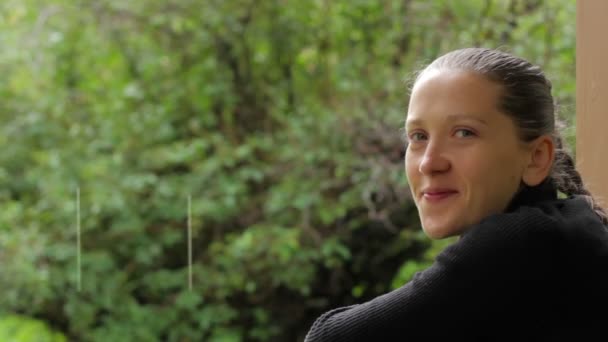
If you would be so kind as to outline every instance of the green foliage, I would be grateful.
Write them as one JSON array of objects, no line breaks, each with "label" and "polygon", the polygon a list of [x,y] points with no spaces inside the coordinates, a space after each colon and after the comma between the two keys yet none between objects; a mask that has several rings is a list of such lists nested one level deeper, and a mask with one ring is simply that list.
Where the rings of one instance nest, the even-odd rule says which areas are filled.
[{"label": "green foliage", "polygon": [[[436,256],[444,249],[456,241],[456,238],[448,238],[440,240],[433,240],[428,248],[420,258],[407,260],[398,270],[391,284],[392,289],[398,288],[412,279],[415,274],[431,266]],[[425,238],[423,233],[420,231],[415,233],[415,237],[411,238],[420,240]]]},{"label": "green foliage", "polygon": [[50,330],[48,326],[43,322],[29,318],[16,315],[7,315],[3,316],[0,316],[0,340],[5,341],[28,342],[64,342],[68,340],[60,333]]},{"label": "green foliage", "polygon": [[[572,125],[574,103],[574,2],[563,1],[263,1],[241,0],[224,1],[10,0],[0,4],[0,26],[2,30],[0,132],[0,287],[4,290],[0,309],[43,319],[71,339],[81,341],[286,341],[302,339],[313,318],[328,308],[370,298],[405,283],[415,272],[427,266],[446,242],[431,242],[421,233],[403,171],[403,143],[399,135],[407,103],[407,86],[413,72],[442,52],[468,45],[503,46],[542,65],[552,80],[563,118]],[[191,202],[193,241],[193,289],[189,288],[187,228],[189,195]],[[76,193],[79,189],[82,247],[80,292],[76,246]]]}]

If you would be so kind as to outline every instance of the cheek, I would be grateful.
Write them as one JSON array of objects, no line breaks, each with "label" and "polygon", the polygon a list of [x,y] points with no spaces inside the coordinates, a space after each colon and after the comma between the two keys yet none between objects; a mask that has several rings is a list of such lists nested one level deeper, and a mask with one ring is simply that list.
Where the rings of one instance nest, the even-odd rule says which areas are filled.
[{"label": "cheek", "polygon": [[469,179],[473,187],[478,189],[482,193],[487,205],[502,205],[505,200],[509,200],[518,188],[521,180],[522,174],[520,159],[511,153],[495,153],[485,154],[483,158],[476,159],[477,163],[469,162],[468,174],[472,176]]},{"label": "cheek", "polygon": [[453,164],[458,169],[457,173],[463,184],[461,184],[466,191],[470,200],[477,202],[486,202],[488,195],[504,187],[504,176],[501,174],[505,172],[505,166],[495,154],[493,155],[482,150],[476,151],[466,151],[469,153],[460,154]]},{"label": "cheek", "polygon": [[511,152],[507,152],[496,155],[495,166],[495,172],[499,178],[501,178],[505,183],[510,184],[519,184],[520,181],[523,174],[523,160],[521,155]]},{"label": "cheek", "polygon": [[489,149],[484,147],[476,150],[469,150],[459,156],[463,168],[466,169],[467,173],[474,176],[477,180],[490,179],[512,179],[514,176],[520,168],[520,163],[518,158],[512,153],[507,153],[504,151],[498,151],[495,149]]},{"label": "cheek", "polygon": [[405,165],[404,165],[407,178],[410,185],[410,188],[413,182],[415,182],[418,166],[417,160],[410,152],[406,152],[405,159]]}]

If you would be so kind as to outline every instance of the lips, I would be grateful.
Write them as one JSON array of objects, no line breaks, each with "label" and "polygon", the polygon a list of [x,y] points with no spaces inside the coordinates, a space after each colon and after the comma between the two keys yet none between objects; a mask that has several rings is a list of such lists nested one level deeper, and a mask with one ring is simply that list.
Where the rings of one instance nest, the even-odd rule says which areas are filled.
[{"label": "lips", "polygon": [[430,188],[422,191],[422,195],[423,199],[424,199],[431,202],[439,202],[446,199],[458,194],[458,191],[452,189],[438,188]]}]

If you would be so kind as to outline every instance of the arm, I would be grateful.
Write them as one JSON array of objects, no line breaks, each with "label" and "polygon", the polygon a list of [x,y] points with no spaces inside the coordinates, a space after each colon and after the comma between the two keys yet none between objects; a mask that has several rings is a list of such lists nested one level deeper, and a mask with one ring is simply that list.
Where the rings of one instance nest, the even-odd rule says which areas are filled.
[{"label": "arm", "polygon": [[500,324],[506,324],[497,319],[505,310],[516,309],[519,303],[525,300],[525,294],[533,278],[542,277],[541,266],[545,257],[541,247],[545,228],[556,225],[552,218],[533,208],[527,208],[514,213],[497,215],[473,227],[457,242],[444,250],[436,259],[431,267],[417,274],[414,279],[400,288],[362,304],[331,310],[318,318],[307,335],[306,342],[387,340],[391,336],[421,336],[428,337],[472,333],[466,331],[481,328],[496,330]]}]

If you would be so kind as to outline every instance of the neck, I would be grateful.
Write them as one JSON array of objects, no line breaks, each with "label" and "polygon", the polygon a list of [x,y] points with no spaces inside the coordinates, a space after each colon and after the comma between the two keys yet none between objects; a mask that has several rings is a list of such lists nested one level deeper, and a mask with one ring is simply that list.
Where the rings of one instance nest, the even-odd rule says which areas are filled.
[{"label": "neck", "polygon": [[557,199],[557,191],[552,181],[546,179],[538,185],[532,187],[522,184],[512,199],[505,212],[510,212],[521,206],[529,206],[542,201],[553,200]]}]

